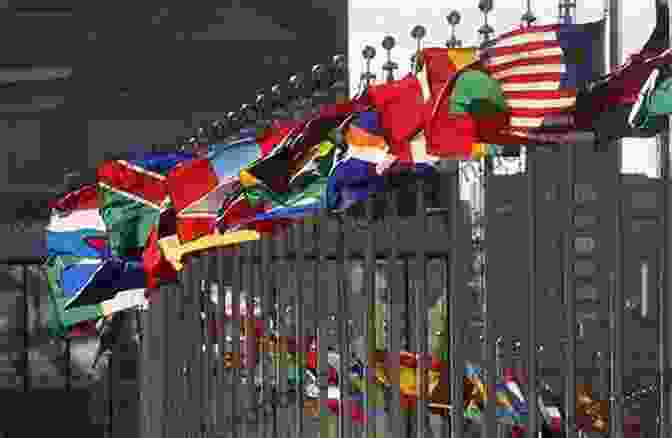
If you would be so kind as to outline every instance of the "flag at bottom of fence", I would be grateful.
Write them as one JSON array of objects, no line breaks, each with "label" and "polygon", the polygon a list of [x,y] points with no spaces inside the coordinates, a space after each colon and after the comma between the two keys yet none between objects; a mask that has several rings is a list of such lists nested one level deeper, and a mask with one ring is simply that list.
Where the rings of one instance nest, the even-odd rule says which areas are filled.
[{"label": "flag at bottom of fence", "polygon": [[[83,323],[106,317],[120,311],[146,305],[144,288],[124,290],[118,292],[111,297],[98,303],[71,307],[66,306],[71,301],[64,293],[59,281],[60,266],[53,256],[46,261],[45,265],[49,287],[49,310],[48,329],[51,336],[61,337],[72,334],[71,330],[78,327],[83,328]],[[84,330],[83,333],[91,334],[92,330]]]}]

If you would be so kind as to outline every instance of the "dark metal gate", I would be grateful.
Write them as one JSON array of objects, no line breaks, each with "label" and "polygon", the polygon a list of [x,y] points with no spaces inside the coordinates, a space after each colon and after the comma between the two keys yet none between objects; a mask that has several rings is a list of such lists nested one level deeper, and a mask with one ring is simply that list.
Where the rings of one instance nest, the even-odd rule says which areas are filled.
[{"label": "dark metal gate", "polygon": [[[452,309],[447,329],[453,339],[459,339],[465,320],[462,313],[469,308],[460,285],[464,285],[471,253],[471,234],[466,207],[457,200],[457,169],[449,169],[428,180],[403,175],[389,181],[392,190],[366,202],[365,206],[340,214],[326,214],[289,227],[286,231],[232,248],[214,250],[190,256],[177,285],[161,289],[143,317],[142,427],[144,437],[224,436],[228,431],[240,436],[315,436],[319,429],[331,436],[339,429],[346,438],[365,427],[381,436],[408,436],[418,423],[390,406],[400,406],[399,385],[392,384],[385,414],[359,425],[348,415],[333,416],[326,407],[329,351],[344,359],[354,353],[366,361],[374,359],[376,349],[389,351],[386,363],[399,370],[399,350],[427,352],[443,333],[430,333],[427,322],[428,306],[440,298]],[[307,401],[301,386],[288,383],[288,368],[276,354],[272,360],[268,357],[271,349],[284,352],[283,339],[293,339],[300,358],[312,344],[317,352],[319,404]],[[422,393],[416,409],[422,425],[443,428],[448,426],[448,417],[428,419],[429,394]],[[453,377],[459,363],[459,342],[454,342],[449,355]],[[255,330],[242,312],[250,312],[252,302],[258,306],[257,318],[261,324]],[[338,383],[344,409],[348,410],[348,391],[342,378]],[[348,362],[340,359],[339,376],[349,376]],[[452,393],[462,399],[462,381],[457,381]],[[382,328],[374,312],[383,310],[386,318]],[[232,319],[225,316],[226,301],[230,301]],[[241,328],[245,328],[245,342],[241,343]],[[258,362],[256,380],[252,363]],[[281,342],[268,342],[274,335]],[[427,364],[419,361],[420,372]]]}]

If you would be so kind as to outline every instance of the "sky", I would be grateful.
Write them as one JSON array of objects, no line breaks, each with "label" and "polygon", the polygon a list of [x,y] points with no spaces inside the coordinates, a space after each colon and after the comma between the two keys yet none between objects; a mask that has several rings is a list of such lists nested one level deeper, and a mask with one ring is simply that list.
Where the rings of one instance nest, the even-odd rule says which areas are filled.
[{"label": "sky", "polygon": [[[452,33],[445,17],[455,8],[461,15],[461,22],[456,27],[456,37],[462,41],[463,46],[477,45],[479,41],[477,30],[483,23],[483,16],[477,6],[479,0],[349,0],[349,43],[351,82],[354,93],[365,66],[361,54],[363,47],[369,45],[375,47],[377,53],[371,68],[378,80],[384,77],[381,67],[386,60],[386,54],[381,44],[384,37],[391,34],[398,42],[391,54],[391,59],[400,65],[395,77],[410,71],[410,59],[416,47],[416,43],[409,34],[414,25],[422,24],[428,31],[423,43],[424,47],[444,47]],[[655,23],[655,0],[628,1],[621,1],[621,29],[622,59],[639,50],[650,36]],[[652,177],[656,175],[657,151],[655,139],[624,139],[623,144],[623,171],[627,173],[645,173]],[[494,0],[494,9],[489,15],[488,22],[494,29],[496,35],[512,30],[520,25],[520,18],[526,7],[526,0]],[[598,20],[604,15],[605,5],[604,0],[577,0],[576,18],[578,23]],[[531,0],[531,8],[537,19],[537,24],[549,24],[557,22],[558,0]]]}]

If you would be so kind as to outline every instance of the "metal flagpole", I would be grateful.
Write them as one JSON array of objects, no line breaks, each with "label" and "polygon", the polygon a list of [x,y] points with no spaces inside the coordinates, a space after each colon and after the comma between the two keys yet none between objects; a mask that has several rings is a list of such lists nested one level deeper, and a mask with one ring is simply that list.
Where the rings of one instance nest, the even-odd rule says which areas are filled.
[{"label": "metal flagpole", "polygon": [[[659,391],[658,422],[658,438],[667,438],[670,434],[670,420],[672,416],[672,390],[669,386],[668,380],[672,337],[668,331],[672,325],[667,323],[667,319],[671,313],[667,311],[672,305],[672,301],[667,293],[671,288],[670,283],[672,279],[669,270],[671,257],[669,252],[672,247],[670,240],[672,236],[670,229],[672,222],[669,210],[672,205],[670,198],[670,140],[672,136],[672,132],[669,131],[659,136],[660,153],[659,157],[660,175],[663,186],[663,218],[662,222],[663,232],[663,247],[659,261],[661,280],[658,294],[659,298],[658,309],[658,387]],[[672,129],[672,118],[670,116],[668,129]],[[672,47],[672,33],[668,37]],[[668,8],[668,13],[672,15],[672,9]]]},{"label": "metal flagpole", "polygon": [[[611,378],[609,420],[610,438],[623,438],[623,405],[622,401],[623,387],[623,319],[624,303],[622,286],[623,272],[622,204],[621,197],[621,167],[622,143],[618,141],[613,144],[614,152],[614,177],[612,189],[615,207],[615,253],[614,268],[611,274],[609,291],[612,296],[613,312],[610,330],[611,340]],[[609,0],[609,61],[611,71],[620,65],[621,54],[620,31],[620,0]]]},{"label": "metal flagpole", "polygon": [[[529,409],[527,434],[528,438],[535,438],[538,428],[538,410],[534,408],[537,404],[537,382],[536,315],[536,220],[536,165],[535,161],[536,153],[532,148],[526,148],[527,200],[528,226],[528,341],[528,374],[527,397]],[[521,20],[528,27],[537,20],[531,9],[531,1],[527,0],[527,9]]]},{"label": "metal flagpole", "polygon": [[[569,143],[566,147],[567,170],[566,179],[566,218],[564,222],[565,226],[563,242],[563,286],[565,305],[566,339],[565,363],[566,367],[565,390],[565,407],[566,419],[564,427],[566,438],[573,438],[577,437],[576,418],[576,303],[574,269],[574,219],[576,164],[575,156],[576,145]],[[574,20],[573,13],[577,4],[572,0],[562,0],[559,4],[559,21],[564,24],[572,24]]]},{"label": "metal flagpole", "polygon": [[[483,159],[481,219],[484,221],[481,225],[481,251],[484,258],[482,273],[482,314],[483,326],[482,353],[484,377],[486,392],[485,412],[481,435],[483,437],[494,437],[496,428],[496,407],[495,403],[496,369],[496,349],[493,322],[487,282],[487,207],[487,187],[492,164],[490,157],[486,154]],[[493,10],[493,0],[480,0],[478,6],[484,16],[484,24],[478,29],[483,38],[483,48],[487,45],[494,30],[488,23],[488,14]]]},{"label": "metal flagpole", "polygon": [[[457,235],[461,212],[460,203],[460,181],[458,168],[455,173],[453,185],[451,189],[451,236],[453,249],[451,253],[449,279],[450,283],[448,304],[449,320],[450,327],[448,331],[450,337],[449,360],[450,395],[449,399],[452,406],[449,416],[450,432],[447,436],[453,438],[464,438],[464,411],[461,403],[464,399],[463,376],[464,362],[458,350],[462,330],[458,315],[459,310],[457,305],[459,301],[458,295],[461,291],[458,281],[463,276],[458,276],[457,259],[458,261]],[[451,37],[446,43],[447,48],[457,48],[462,46],[462,42],[456,38],[455,27],[461,22],[461,14],[454,9],[447,17],[448,24],[452,27]]]}]

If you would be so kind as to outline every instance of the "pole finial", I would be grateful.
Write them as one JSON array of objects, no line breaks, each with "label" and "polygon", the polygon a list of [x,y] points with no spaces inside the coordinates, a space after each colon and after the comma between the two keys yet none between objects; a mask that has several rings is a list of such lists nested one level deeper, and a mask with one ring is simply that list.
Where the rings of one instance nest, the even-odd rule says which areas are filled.
[{"label": "pole finial", "polygon": [[478,31],[481,35],[483,40],[483,46],[487,45],[490,40],[490,34],[494,33],[494,29],[488,24],[488,15],[493,9],[493,0],[479,0],[478,6],[483,14],[484,18],[484,24],[480,27]]},{"label": "pole finial", "polygon": [[456,38],[455,27],[460,23],[461,19],[461,15],[458,11],[454,10],[446,17],[449,25],[452,27],[451,33],[451,37],[446,43],[447,48],[456,48],[462,46],[462,42]]},{"label": "pole finial", "polygon": [[532,25],[532,23],[536,22],[537,19],[535,15],[533,14],[531,6],[531,0],[526,0],[526,11],[521,18],[521,21],[525,23],[526,27],[528,27]]},{"label": "pole finial", "polygon": [[361,79],[365,84],[367,88],[371,81],[375,79],[375,75],[371,71],[371,63],[372,59],[376,57],[376,51],[374,47],[366,45],[362,51],[362,55],[366,62],[366,71],[361,75]]},{"label": "pole finial", "polygon": [[416,42],[416,51],[411,57],[411,71],[415,72],[419,71],[421,63],[420,56],[422,41],[426,35],[426,28],[421,25],[415,25],[411,31],[411,36]]},{"label": "pole finial", "polygon": [[387,72],[387,81],[394,81],[394,71],[399,68],[397,64],[391,60],[391,50],[395,47],[396,43],[395,39],[391,36],[387,36],[382,40],[382,45],[383,49],[387,51],[387,62],[382,66],[383,70]]}]

